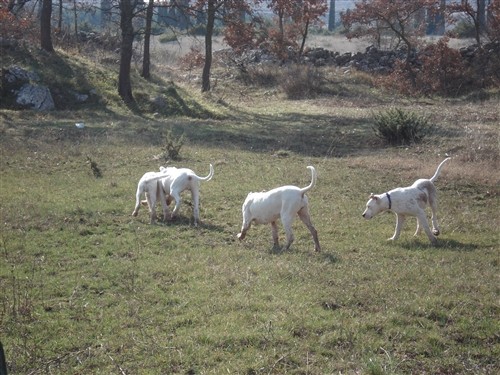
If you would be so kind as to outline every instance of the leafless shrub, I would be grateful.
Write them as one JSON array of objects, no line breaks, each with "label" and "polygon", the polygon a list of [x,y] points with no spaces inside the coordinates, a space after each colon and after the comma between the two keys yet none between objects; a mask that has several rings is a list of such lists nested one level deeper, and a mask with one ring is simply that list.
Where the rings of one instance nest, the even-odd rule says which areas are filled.
[{"label": "leafless shrub", "polygon": [[279,80],[279,67],[275,65],[271,64],[259,64],[240,68],[240,78],[244,83],[248,85],[252,85],[264,87],[271,87],[276,85]]},{"label": "leafless shrub", "polygon": [[320,70],[314,67],[306,65],[292,65],[285,69],[281,74],[280,85],[283,91],[286,95],[288,99],[299,99],[316,97],[320,93],[325,80],[323,75]]}]

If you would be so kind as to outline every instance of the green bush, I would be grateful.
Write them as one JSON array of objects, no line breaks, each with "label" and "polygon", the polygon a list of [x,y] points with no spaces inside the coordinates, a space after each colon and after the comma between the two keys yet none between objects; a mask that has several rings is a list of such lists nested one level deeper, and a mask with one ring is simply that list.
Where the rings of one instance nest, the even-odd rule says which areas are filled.
[{"label": "green bush", "polygon": [[393,108],[386,111],[374,115],[374,122],[373,129],[376,135],[381,139],[392,145],[407,145],[421,142],[425,136],[431,132],[432,128],[426,117],[420,116],[413,112],[408,112],[398,108]]}]

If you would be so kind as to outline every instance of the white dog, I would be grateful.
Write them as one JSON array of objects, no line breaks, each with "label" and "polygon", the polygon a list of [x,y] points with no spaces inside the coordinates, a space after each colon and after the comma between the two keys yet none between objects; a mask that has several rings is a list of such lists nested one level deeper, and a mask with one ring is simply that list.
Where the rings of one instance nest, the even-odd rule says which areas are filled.
[{"label": "white dog", "polygon": [[[181,193],[186,190],[190,190],[192,196],[194,220],[194,225],[197,226],[199,221],[199,181],[210,181],[214,174],[214,168],[210,163],[210,173],[205,177],[198,177],[191,169],[185,168],[165,167],[160,167],[160,172],[148,172],[139,181],[136,194],[136,205],[132,215],[137,216],[141,202],[140,198],[144,192],[146,196],[146,202],[149,208],[152,223],[156,222],[156,211],[155,206],[158,199],[161,202],[163,210],[163,221],[173,219],[178,212],[182,201]],[[168,206],[173,198],[175,201],[175,207],[171,215]]]},{"label": "white dog", "polygon": [[[442,167],[451,158],[447,158],[439,164],[433,177],[429,179],[419,179],[408,187],[394,189],[386,193],[378,195],[371,194],[366,206],[366,208],[362,215],[366,219],[370,219],[380,213],[387,211],[391,211],[395,213],[397,217],[396,228],[393,236],[388,240],[396,240],[399,236],[407,215],[417,217],[417,228],[414,236],[419,235],[422,226],[433,246],[438,242],[436,236],[440,233],[437,221],[437,192],[433,182],[438,178]],[[431,207],[432,215],[432,223],[433,227],[431,233],[425,211],[427,204]]]},{"label": "white dog", "polygon": [[306,167],[311,170],[312,178],[310,185],[302,189],[295,186],[285,186],[279,187],[267,192],[252,192],[248,194],[242,206],[243,222],[241,231],[237,236],[240,240],[244,239],[248,230],[253,222],[257,224],[265,224],[270,223],[272,228],[272,234],[275,246],[279,247],[277,221],[280,217],[286,233],[287,243],[285,249],[288,249],[294,240],[292,229],[292,224],[296,213],[312,234],[315,245],[315,250],[320,252],[320,246],[316,229],[312,225],[308,208],[308,197],[304,194],[316,184],[316,170],[311,166]]}]

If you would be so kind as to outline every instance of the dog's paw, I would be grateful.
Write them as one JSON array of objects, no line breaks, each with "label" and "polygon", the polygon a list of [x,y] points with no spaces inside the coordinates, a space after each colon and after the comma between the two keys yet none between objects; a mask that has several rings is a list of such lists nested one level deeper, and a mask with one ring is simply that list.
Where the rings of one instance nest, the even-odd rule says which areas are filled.
[{"label": "dog's paw", "polygon": [[432,233],[436,236],[438,236],[440,233],[439,229],[435,229],[435,227],[432,231]]},{"label": "dog's paw", "polygon": [[245,238],[245,234],[241,233],[239,233],[238,232],[237,237],[239,240],[243,240]]}]

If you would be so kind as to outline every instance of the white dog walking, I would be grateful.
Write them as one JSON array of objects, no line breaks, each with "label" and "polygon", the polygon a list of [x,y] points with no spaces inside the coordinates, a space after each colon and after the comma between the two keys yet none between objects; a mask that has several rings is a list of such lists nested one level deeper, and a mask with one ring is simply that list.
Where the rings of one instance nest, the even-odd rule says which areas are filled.
[{"label": "white dog walking", "polygon": [[296,214],[307,227],[312,235],[315,245],[315,250],[320,252],[320,247],[317,232],[311,222],[308,206],[308,199],[305,194],[308,190],[312,189],[316,182],[316,170],[311,166],[306,167],[311,170],[312,178],[310,185],[302,189],[295,186],[284,186],[276,188],[267,192],[252,192],[248,194],[242,206],[243,222],[241,231],[237,236],[240,240],[244,239],[248,230],[253,222],[257,224],[266,224],[270,223],[272,228],[272,234],[275,246],[279,247],[277,221],[280,217],[286,233],[287,243],[284,249],[288,249],[294,240],[292,229],[292,224]]},{"label": "white dog walking", "polygon": [[[141,179],[138,184],[136,195],[136,205],[132,215],[136,217],[141,203],[140,197],[144,192],[146,196],[146,200],[151,216],[151,223],[154,223],[156,219],[156,212],[155,207],[157,199],[161,202],[163,210],[163,220],[173,219],[178,212],[182,201],[181,193],[186,190],[190,190],[192,197],[193,205],[194,225],[197,226],[199,221],[199,185],[200,181],[207,181],[211,180],[214,174],[214,169],[212,164],[210,164],[210,170],[208,175],[204,177],[197,176],[191,169],[186,168],[166,167],[168,168],[160,167],[160,172],[147,172]],[[175,207],[171,215],[168,206],[173,198],[175,201]]]},{"label": "white dog walking", "polygon": [[[442,167],[451,158],[447,158],[439,164],[433,177],[429,179],[419,179],[408,187],[394,189],[386,193],[378,195],[371,194],[366,206],[366,208],[362,215],[366,219],[370,219],[380,213],[387,211],[391,211],[395,213],[397,218],[395,231],[393,236],[388,240],[396,240],[399,236],[407,215],[417,217],[417,228],[414,236],[419,235],[422,226],[433,246],[438,242],[436,236],[440,233],[437,221],[437,192],[433,182],[438,178]],[[430,206],[432,213],[432,223],[433,227],[431,232],[425,211],[427,204]]]}]

